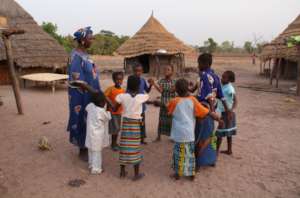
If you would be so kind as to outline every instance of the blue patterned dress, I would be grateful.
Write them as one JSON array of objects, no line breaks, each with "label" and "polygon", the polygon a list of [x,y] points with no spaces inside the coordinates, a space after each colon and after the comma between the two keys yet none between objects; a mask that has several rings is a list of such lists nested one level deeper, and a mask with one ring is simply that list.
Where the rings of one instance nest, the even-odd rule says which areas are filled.
[{"label": "blue patterned dress", "polygon": [[[67,129],[70,133],[70,142],[75,145],[81,148],[85,148],[86,128],[86,117],[85,108],[90,102],[90,95],[87,91],[83,91],[79,89],[75,88],[68,88],[69,100],[69,120],[68,124]],[[99,91],[101,91],[99,81],[99,75],[96,71],[94,63],[89,58],[89,54],[74,49],[71,54],[70,63],[68,70],[69,77],[69,81],[75,80],[79,80],[87,82],[90,86]]]},{"label": "blue patterned dress", "polygon": [[[214,121],[209,115],[207,117],[199,121],[197,121],[195,129],[195,143],[197,146],[200,141],[204,141],[210,138],[210,144],[206,147],[201,155],[197,157],[196,163],[197,167],[210,165],[214,165],[216,161],[216,140],[214,132]],[[212,98],[215,102],[215,106],[217,103],[217,98],[224,101],[224,96],[221,88],[221,84],[218,76],[214,72],[214,71],[210,69],[206,69],[206,70],[200,73],[200,82],[199,93],[197,98],[203,105],[209,106],[208,98]]]}]

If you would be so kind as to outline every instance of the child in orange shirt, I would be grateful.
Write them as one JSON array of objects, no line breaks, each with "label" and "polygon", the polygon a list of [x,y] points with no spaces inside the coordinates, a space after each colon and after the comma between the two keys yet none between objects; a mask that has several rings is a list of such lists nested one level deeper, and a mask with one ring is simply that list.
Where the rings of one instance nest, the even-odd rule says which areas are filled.
[{"label": "child in orange shirt", "polygon": [[195,128],[196,118],[203,118],[210,115],[213,119],[218,121],[222,128],[223,123],[216,113],[211,112],[200,103],[199,103],[195,97],[189,95],[189,84],[187,80],[183,79],[179,79],[175,85],[176,92],[178,96],[171,100],[168,105],[168,112],[172,117],[171,139],[174,141],[173,154],[173,161],[174,177],[177,181],[182,176],[191,177],[189,178],[194,181],[196,164],[195,153]]},{"label": "child in orange shirt", "polygon": [[[112,119],[109,122],[109,134],[110,132],[112,138],[111,147],[113,151],[118,151],[118,143],[117,145],[118,134],[120,130],[121,120],[121,115],[123,110],[121,105],[119,108],[114,110],[110,107],[107,109],[111,112],[112,116],[111,114]],[[115,98],[120,94],[125,93],[125,91],[121,86],[123,82],[124,76],[123,72],[113,72],[112,77],[114,84],[114,85],[110,87],[105,90],[105,96],[109,99],[112,104],[112,105],[116,105],[116,103]]]}]

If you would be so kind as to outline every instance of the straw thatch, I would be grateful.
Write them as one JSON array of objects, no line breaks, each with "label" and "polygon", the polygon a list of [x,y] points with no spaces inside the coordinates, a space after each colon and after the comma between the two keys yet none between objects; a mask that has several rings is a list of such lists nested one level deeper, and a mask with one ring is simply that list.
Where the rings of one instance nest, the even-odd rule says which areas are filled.
[{"label": "straw thatch", "polygon": [[286,39],[287,39],[292,36],[299,35],[300,35],[300,14],[283,32],[270,43],[264,46],[261,56],[262,59],[265,60],[275,58],[283,58],[288,60],[297,61],[297,60],[299,56],[299,52],[296,47],[288,48],[286,44]]},{"label": "straw thatch", "polygon": [[139,56],[144,54],[153,55],[157,53],[157,51],[161,49],[166,50],[166,54],[170,55],[175,54],[184,53],[182,54],[188,53],[192,53],[193,49],[185,44],[174,36],[172,33],[168,32],[158,20],[152,15],[151,16],[146,23],[132,38],[128,40],[121,46],[117,49],[117,53],[125,57],[134,57]]},{"label": "straw thatch", "polygon": [[[57,41],[50,36],[45,32],[42,29],[34,20],[18,3],[13,0],[0,0],[0,15],[7,17],[9,26],[23,29],[27,32],[22,35],[18,35],[12,36],[12,45],[14,57],[16,65],[21,68],[33,68],[37,67],[44,68],[61,68],[66,67],[68,56],[63,47],[58,44]],[[0,61],[6,60],[6,55],[2,40],[0,37]]]}]

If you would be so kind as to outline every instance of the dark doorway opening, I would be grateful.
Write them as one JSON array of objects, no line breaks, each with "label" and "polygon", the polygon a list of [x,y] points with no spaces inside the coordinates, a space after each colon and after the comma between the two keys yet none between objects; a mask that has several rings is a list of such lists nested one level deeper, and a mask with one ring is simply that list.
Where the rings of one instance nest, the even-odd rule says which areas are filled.
[{"label": "dark doorway opening", "polygon": [[141,55],[143,56],[139,56],[138,59],[138,60],[143,67],[144,74],[145,73],[149,73],[150,69],[149,60],[149,55]]}]

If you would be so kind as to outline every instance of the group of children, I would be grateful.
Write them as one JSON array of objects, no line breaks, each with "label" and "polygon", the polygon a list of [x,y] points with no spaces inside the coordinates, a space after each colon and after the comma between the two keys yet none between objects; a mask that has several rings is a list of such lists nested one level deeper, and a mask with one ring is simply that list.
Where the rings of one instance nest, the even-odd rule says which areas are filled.
[{"label": "group of children", "polygon": [[[206,158],[211,158],[211,156],[205,154],[209,145],[212,145],[217,135],[216,147],[218,151],[213,154],[216,156],[219,150],[223,137],[227,137],[228,143],[228,147],[227,154],[232,154],[232,135],[236,135],[235,116],[233,110],[236,106],[236,96],[234,88],[231,83],[235,81],[234,73],[230,70],[223,73],[221,82],[210,67],[212,63],[212,56],[209,54],[201,54],[198,59],[200,80],[196,86],[192,85],[185,79],[173,80],[173,67],[169,65],[164,67],[164,78],[155,83],[151,78],[147,81],[142,77],[143,67],[139,64],[134,67],[134,74],[128,77],[126,90],[122,88],[122,84],[124,77],[123,72],[114,72],[112,76],[115,85],[108,88],[105,92],[93,93],[92,98],[92,102],[86,107],[87,115],[87,126],[86,147],[88,148],[89,166],[92,174],[98,174],[102,172],[102,163],[101,150],[105,147],[109,145],[109,138],[108,131],[111,136],[111,148],[115,151],[119,151],[120,177],[123,178],[127,176],[126,165],[133,165],[134,169],[134,175],[133,180],[139,180],[145,175],[140,172],[140,164],[143,158],[141,144],[148,144],[145,140],[146,136],[145,120],[146,104],[153,104],[160,107],[159,120],[156,141],[161,141],[161,135],[166,135],[170,137],[174,144],[173,151],[173,161],[172,166],[174,170],[173,178],[178,179],[182,176],[186,176],[193,180],[199,167],[203,165],[215,165],[215,159],[205,164]],[[161,93],[161,97],[160,101],[150,101],[148,94],[151,90],[153,86]],[[219,123],[216,133],[214,133],[214,120]],[[198,89],[198,95],[195,97],[190,94]],[[120,133],[120,139],[118,144],[118,135]],[[216,111],[220,111],[220,117]]]}]

